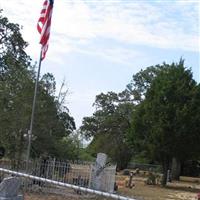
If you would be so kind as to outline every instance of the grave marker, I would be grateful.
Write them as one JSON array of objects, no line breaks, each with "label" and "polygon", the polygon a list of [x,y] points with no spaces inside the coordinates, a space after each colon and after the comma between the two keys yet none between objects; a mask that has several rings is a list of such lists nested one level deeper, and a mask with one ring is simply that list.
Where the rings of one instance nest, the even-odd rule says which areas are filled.
[{"label": "grave marker", "polygon": [[0,200],[23,200],[23,196],[22,195],[18,195],[20,187],[20,179],[15,177],[10,177],[3,179],[3,180],[0,184]]}]

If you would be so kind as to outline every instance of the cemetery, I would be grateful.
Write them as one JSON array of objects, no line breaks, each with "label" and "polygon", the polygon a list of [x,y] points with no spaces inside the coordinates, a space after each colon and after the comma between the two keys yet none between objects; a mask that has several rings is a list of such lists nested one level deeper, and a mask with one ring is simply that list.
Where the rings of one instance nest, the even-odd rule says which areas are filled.
[{"label": "cemetery", "polygon": [[[67,165],[63,163],[56,163],[51,160],[40,166],[31,164],[32,168],[29,171],[30,175],[25,176],[25,167],[17,170],[16,174],[6,173],[1,169],[5,169],[9,170],[9,162],[1,160],[0,164],[0,200],[35,200],[39,199],[44,200],[58,199],[56,200],[69,199],[73,200],[80,199],[111,199],[128,197],[127,199],[145,200],[156,199],[160,200],[169,199],[179,200],[196,199],[200,190],[200,178],[180,177],[180,181],[169,181],[166,188],[161,187],[160,181],[162,174],[156,172],[139,170],[139,168],[133,169],[127,169],[116,172],[116,166],[107,163],[107,155],[99,152],[95,163],[68,163]],[[87,188],[98,192],[96,193],[87,191]],[[38,174],[34,173],[38,169]],[[102,196],[101,192],[105,192]],[[110,193],[114,196],[109,196]]]},{"label": "cemetery", "polygon": [[45,0],[38,14],[40,1],[25,1],[1,0],[0,7],[0,200],[130,200],[200,200],[200,121],[199,30],[199,12],[200,4],[195,1],[178,0],[170,1],[131,1],[115,0],[111,1],[83,0],[65,0],[61,1]]}]

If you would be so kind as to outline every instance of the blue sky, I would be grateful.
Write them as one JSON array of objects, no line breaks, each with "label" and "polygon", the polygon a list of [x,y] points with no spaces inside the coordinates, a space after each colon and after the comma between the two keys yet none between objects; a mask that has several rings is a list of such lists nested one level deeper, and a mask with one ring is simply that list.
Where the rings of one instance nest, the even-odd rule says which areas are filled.
[{"label": "blue sky", "polygon": [[[66,103],[69,108],[72,115],[75,119],[77,126],[81,124],[82,117],[91,115],[94,110],[92,106],[96,95],[102,92],[114,91],[117,92],[122,91],[130,81],[133,74],[149,66],[162,63],[164,61],[168,63],[174,62],[178,62],[181,56],[185,59],[186,66],[192,69],[196,81],[200,82],[200,59],[199,55],[200,41],[200,6],[199,1],[179,0],[148,1],[140,0],[84,0],[55,0],[51,31],[50,44],[46,58],[42,64],[42,73],[49,72],[54,74],[57,84],[57,90],[59,90],[62,80],[65,78],[69,92]],[[22,34],[25,39],[30,44],[26,51],[34,60],[38,60],[40,48],[39,42],[39,35],[36,30],[36,25],[42,5],[43,0],[28,1],[20,0],[1,0],[0,7],[4,9],[3,14],[7,16],[12,22],[18,23],[23,26]]]}]

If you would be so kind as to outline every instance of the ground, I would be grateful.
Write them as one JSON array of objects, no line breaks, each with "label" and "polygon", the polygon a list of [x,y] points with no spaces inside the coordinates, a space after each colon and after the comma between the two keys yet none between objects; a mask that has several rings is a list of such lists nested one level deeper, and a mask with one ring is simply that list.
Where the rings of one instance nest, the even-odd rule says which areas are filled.
[{"label": "ground", "polygon": [[136,181],[135,182],[135,187],[131,189],[125,188],[123,188],[119,189],[119,192],[124,195],[131,197],[133,197],[139,200],[197,200],[196,196],[199,191],[200,193],[200,185],[198,184],[192,183],[194,184],[182,182],[175,182],[171,183],[165,188],[164,188],[159,185],[155,186],[151,185],[147,185],[142,181],[138,180]]},{"label": "ground", "polygon": [[[125,188],[124,187],[119,189],[118,194],[129,197],[134,198],[138,200],[197,200],[197,193],[200,192],[200,184],[198,183],[185,182],[185,181],[169,183],[168,184],[166,188],[164,188],[159,185],[154,186],[152,185],[146,185],[143,178],[136,178],[134,179],[135,185],[135,187],[131,189]],[[85,194],[79,195],[74,194],[69,196],[53,195],[39,193],[37,194],[29,194],[25,195],[25,200],[69,200],[88,199],[103,200],[107,198],[100,197],[94,196],[96,197],[86,196]]]}]

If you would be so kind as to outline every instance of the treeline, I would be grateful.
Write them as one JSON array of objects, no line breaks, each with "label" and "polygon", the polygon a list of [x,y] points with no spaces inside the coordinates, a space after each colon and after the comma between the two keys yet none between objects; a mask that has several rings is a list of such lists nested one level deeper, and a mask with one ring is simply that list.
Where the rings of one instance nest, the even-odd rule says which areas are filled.
[{"label": "treeline", "polygon": [[[0,146],[4,147],[6,151],[6,157],[15,160],[19,160],[25,157],[27,146],[27,135],[30,124],[30,121],[34,91],[35,78],[37,69],[35,65],[32,65],[30,57],[24,52],[28,44],[23,39],[21,34],[19,25],[10,23],[7,18],[2,16],[2,10],[0,13]],[[77,147],[77,140],[70,136],[75,129],[75,123],[73,117],[70,116],[68,108],[64,104],[64,102],[67,91],[61,90],[59,96],[55,95],[56,82],[52,74],[47,73],[40,78],[38,90],[38,95],[36,104],[36,108],[32,140],[31,157],[50,156],[62,159],[74,159],[78,156]]]},{"label": "treeline", "polygon": [[94,105],[96,110],[91,117],[85,117],[81,129],[82,134],[87,138],[92,138],[92,142],[88,147],[88,151],[94,154],[99,151],[107,153],[118,166],[119,169],[126,168],[128,163],[131,159],[138,158],[152,164],[161,164],[164,172],[163,185],[166,185],[167,170],[172,168],[172,161],[175,161],[176,173],[173,175],[179,177],[181,163],[187,160],[200,159],[200,85],[193,79],[191,70],[184,66],[184,60],[180,59],[178,63],[164,64],[149,67],[133,75],[131,82],[127,86],[125,90],[119,93],[109,92],[105,94],[102,93],[96,96]]},{"label": "treeline", "polygon": [[[164,174],[163,185],[166,184],[167,169],[172,168],[172,161],[176,163],[177,178],[179,176],[181,163],[187,160],[199,160],[200,144],[200,86],[193,78],[191,70],[184,65],[184,60],[180,59],[179,63],[163,64],[149,67],[133,75],[131,82],[126,86],[125,90],[119,93],[111,92],[98,94],[94,103],[96,109],[92,116],[84,118],[79,131],[86,139],[93,140],[85,150],[80,150],[80,142],[78,137],[72,137],[75,127],[74,118],[70,116],[68,108],[64,104],[65,97],[67,91],[61,91],[57,97],[55,93],[56,83],[53,75],[48,73],[42,76],[39,82],[38,94],[33,132],[31,155],[32,158],[46,155],[63,159],[92,159],[99,152],[107,153],[113,162],[116,162],[119,169],[126,168],[129,162],[134,159],[139,159],[149,163],[162,165]],[[24,52],[27,44],[22,38],[19,25],[11,23],[4,17],[0,14],[0,145],[6,149],[6,157],[15,160],[19,160],[25,157],[27,146],[27,134],[29,129],[36,72],[36,66],[32,65],[30,57]]]}]

